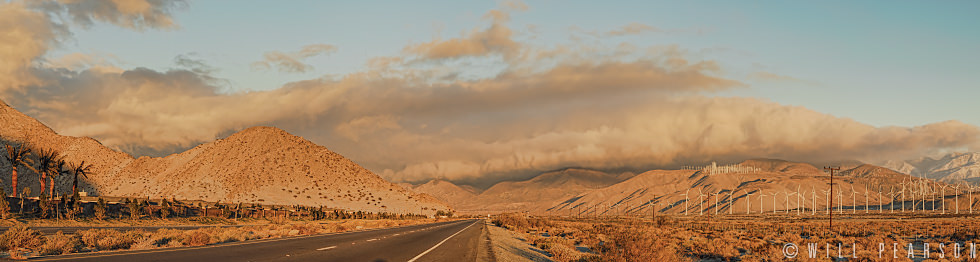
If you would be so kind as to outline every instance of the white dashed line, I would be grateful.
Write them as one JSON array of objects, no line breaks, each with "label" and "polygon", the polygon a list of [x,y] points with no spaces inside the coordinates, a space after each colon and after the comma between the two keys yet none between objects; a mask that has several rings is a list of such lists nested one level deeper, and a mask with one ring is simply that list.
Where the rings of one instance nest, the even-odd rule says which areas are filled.
[{"label": "white dashed line", "polygon": [[320,251],[332,249],[338,247],[336,246],[328,246],[330,247],[326,247],[317,249],[317,251]]},{"label": "white dashed line", "polygon": [[417,260],[426,254],[430,252],[438,247],[442,244],[447,241],[451,238],[467,229],[476,223],[475,222],[465,227],[459,231],[451,235],[434,246],[418,255],[412,259],[407,262],[413,262]]},{"label": "white dashed line", "polygon": [[375,238],[373,239],[366,240],[366,242],[369,242],[379,240]]}]

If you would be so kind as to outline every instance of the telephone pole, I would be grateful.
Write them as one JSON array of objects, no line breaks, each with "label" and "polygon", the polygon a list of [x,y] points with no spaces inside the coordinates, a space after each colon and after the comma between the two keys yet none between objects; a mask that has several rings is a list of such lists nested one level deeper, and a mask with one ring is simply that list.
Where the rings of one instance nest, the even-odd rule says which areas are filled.
[{"label": "telephone pole", "polygon": [[[840,170],[840,167],[824,167],[825,172],[826,171],[830,171],[830,207],[827,208],[832,208],[833,206],[833,192],[834,184],[833,180],[834,172]],[[828,213],[830,214],[829,218],[829,225],[831,233],[833,233],[833,213],[832,211]]]}]

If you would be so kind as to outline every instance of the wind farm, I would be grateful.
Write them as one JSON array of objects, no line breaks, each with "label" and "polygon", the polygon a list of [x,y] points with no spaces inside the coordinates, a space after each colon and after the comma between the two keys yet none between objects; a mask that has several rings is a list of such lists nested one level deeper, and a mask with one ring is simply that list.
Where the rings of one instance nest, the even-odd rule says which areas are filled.
[{"label": "wind farm", "polygon": [[0,9],[0,260],[63,261],[561,261],[977,261],[980,235],[980,98],[979,1],[938,2],[676,1],[203,1],[181,0],[5,0]]}]

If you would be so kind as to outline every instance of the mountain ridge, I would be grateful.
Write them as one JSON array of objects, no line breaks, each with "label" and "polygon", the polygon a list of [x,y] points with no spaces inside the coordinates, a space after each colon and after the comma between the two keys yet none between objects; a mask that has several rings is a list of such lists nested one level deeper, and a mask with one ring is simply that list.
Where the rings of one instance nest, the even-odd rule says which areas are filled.
[{"label": "mountain ridge", "polygon": [[[68,161],[76,163],[83,161],[94,164],[89,178],[82,178],[81,189],[95,195],[107,195],[129,197],[157,197],[226,202],[252,202],[264,204],[323,206],[336,208],[377,212],[413,213],[433,213],[437,210],[450,210],[446,204],[429,196],[404,189],[387,181],[350,160],[324,147],[275,127],[260,126],[247,128],[223,138],[198,145],[185,151],[161,157],[135,157],[106,147],[93,138],[62,136],[49,127],[0,101],[0,135],[6,143],[25,143],[37,148],[58,150]],[[32,192],[39,192],[39,185],[22,170],[20,187],[33,187]],[[58,188],[65,189],[72,182],[66,177],[60,177],[56,181]],[[9,174],[10,164],[1,159],[3,172]],[[7,192],[11,190],[8,179],[1,181]]]}]

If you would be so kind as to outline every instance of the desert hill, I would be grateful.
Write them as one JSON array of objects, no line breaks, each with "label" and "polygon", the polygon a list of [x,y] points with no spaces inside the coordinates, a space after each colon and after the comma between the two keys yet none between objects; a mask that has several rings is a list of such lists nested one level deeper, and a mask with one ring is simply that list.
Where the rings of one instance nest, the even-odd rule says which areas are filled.
[{"label": "desert hill", "polygon": [[[36,147],[56,149],[73,162],[84,160],[95,164],[92,175],[87,179],[83,190],[99,195],[135,197],[175,197],[179,199],[195,199],[226,202],[249,202],[272,204],[322,206],[355,210],[406,213],[432,213],[436,210],[449,210],[448,206],[430,196],[413,192],[386,181],[348,159],[321,146],[273,127],[255,127],[243,130],[226,138],[203,144],[181,153],[159,158],[143,157],[135,159],[128,155],[105,147],[93,139],[62,136],[35,120],[4,104],[0,108],[0,136],[7,140],[27,142]],[[36,178],[19,179],[26,185],[37,187]],[[71,179],[63,178],[58,188],[65,188]],[[3,162],[4,174],[9,174],[10,163]],[[9,193],[9,179],[2,180]]]}]

